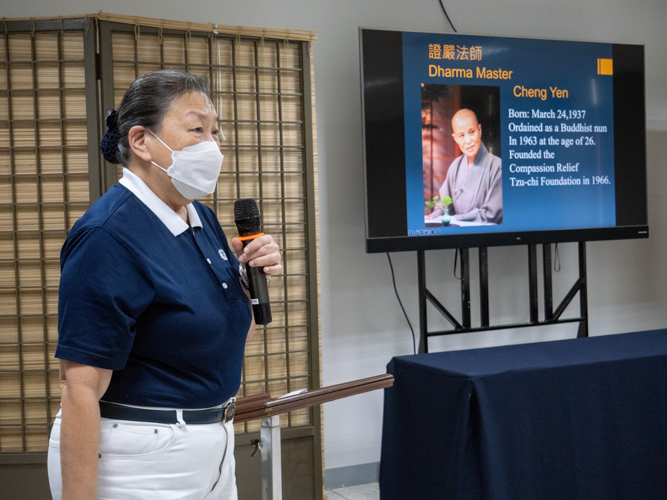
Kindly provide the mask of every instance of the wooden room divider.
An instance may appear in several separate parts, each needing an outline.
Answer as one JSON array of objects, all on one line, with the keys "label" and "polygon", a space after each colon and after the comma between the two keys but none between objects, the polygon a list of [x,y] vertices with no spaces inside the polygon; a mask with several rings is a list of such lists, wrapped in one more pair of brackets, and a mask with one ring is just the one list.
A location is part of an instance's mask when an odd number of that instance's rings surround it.
[{"label": "wooden room divider", "polygon": [[[222,151],[225,156],[216,192],[200,200],[214,210],[228,235],[236,235],[232,205],[237,198],[256,198],[266,232],[273,235],[282,248],[284,273],[274,278],[269,289],[274,322],[258,329],[247,345],[239,397],[268,391],[277,395],[304,388],[316,388],[320,386],[315,149],[311,48],[315,33],[256,29],[102,14],[54,19],[13,19],[0,21],[0,264],[0,464],[44,464],[50,426],[59,408],[58,363],[53,357],[57,340],[57,303],[60,248],[71,225],[120,177],[120,168],[103,161],[98,151],[106,110],[116,107],[132,80],[148,71],[169,68],[198,74],[207,78],[223,134]],[[311,471],[311,478],[304,482],[302,473],[285,482],[287,498],[321,498],[322,492],[321,414],[319,406],[286,413],[281,422],[287,457],[293,439],[293,467]],[[236,424],[239,470],[256,467],[243,457],[243,451],[258,434],[260,421]],[[240,493],[250,495],[256,488],[250,472],[248,482],[239,476]]]}]

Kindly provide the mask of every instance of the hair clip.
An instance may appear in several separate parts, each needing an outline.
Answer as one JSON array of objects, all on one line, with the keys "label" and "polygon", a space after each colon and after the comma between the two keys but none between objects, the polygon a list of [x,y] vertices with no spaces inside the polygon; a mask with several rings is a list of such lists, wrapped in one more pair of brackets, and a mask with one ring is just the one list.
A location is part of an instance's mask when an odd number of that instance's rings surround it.
[{"label": "hair clip", "polygon": [[113,109],[112,109],[108,111],[108,112],[105,120],[106,124],[109,129],[113,129],[117,127],[117,111]]}]

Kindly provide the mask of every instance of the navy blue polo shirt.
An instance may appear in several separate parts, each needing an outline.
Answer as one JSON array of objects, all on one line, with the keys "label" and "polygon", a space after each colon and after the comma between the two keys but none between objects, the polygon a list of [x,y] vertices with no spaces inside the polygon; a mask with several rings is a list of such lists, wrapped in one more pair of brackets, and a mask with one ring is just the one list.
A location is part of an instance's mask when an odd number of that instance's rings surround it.
[{"label": "navy blue polo shirt", "polygon": [[206,408],[222,403],[238,392],[246,336],[251,322],[250,305],[239,281],[238,263],[213,212],[197,201],[187,206],[191,226],[186,223],[154,194],[139,178],[126,169],[122,180],[96,202],[72,228],[61,251],[61,274],[59,294],[59,339],[55,357],[114,371],[111,382],[103,400],[141,406],[180,408]]}]

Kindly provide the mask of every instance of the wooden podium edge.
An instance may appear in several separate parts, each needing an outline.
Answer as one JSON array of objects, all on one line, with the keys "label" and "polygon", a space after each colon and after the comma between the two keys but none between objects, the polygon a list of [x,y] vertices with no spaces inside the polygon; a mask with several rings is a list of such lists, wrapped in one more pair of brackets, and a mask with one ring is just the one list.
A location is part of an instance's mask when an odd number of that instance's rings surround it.
[{"label": "wooden podium edge", "polygon": [[300,409],[322,404],[328,402],[376,390],[391,387],[394,382],[394,377],[390,373],[320,388],[304,393],[286,397],[271,399],[269,393],[265,393],[239,398],[236,403],[234,422],[239,423],[281,414]]}]

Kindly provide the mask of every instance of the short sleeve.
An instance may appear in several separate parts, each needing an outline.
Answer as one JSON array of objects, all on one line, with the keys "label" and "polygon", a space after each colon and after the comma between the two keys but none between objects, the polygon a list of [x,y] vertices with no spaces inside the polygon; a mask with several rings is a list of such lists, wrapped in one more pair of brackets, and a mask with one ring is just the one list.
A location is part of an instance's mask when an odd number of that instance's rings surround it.
[{"label": "short sleeve", "polygon": [[137,318],[148,307],[155,297],[154,290],[141,266],[131,252],[103,228],[96,227],[68,237],[61,254],[61,273],[58,308],[58,345],[55,357],[105,369],[118,370],[124,368],[133,345]]}]

